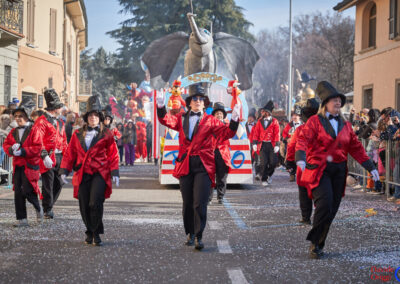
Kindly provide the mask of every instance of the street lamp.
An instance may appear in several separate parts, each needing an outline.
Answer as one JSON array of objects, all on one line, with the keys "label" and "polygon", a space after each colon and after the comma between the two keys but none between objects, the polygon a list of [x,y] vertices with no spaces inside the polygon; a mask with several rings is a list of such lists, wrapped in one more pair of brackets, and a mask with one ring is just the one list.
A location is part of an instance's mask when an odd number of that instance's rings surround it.
[{"label": "street lamp", "polygon": [[289,70],[288,75],[289,73],[288,83],[289,81],[288,88],[288,101],[287,108],[288,106],[287,112],[288,120],[290,121],[291,114],[291,110],[293,90],[293,76],[292,59],[293,53],[292,55],[293,50],[292,41],[292,0],[289,0],[290,4],[289,11]]}]

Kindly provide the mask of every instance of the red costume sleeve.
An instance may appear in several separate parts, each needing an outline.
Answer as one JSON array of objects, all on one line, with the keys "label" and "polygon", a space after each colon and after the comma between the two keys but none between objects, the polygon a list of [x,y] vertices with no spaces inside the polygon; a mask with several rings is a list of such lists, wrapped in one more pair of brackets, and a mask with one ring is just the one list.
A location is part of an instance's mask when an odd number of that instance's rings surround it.
[{"label": "red costume sleeve", "polygon": [[253,143],[258,143],[260,139],[260,133],[261,133],[260,129],[262,121],[260,119],[253,128],[251,132],[253,141]]},{"label": "red costume sleeve", "polygon": [[182,120],[180,114],[176,115],[172,115],[169,113],[167,113],[165,107],[161,108],[157,108],[157,114],[159,122],[163,125],[176,131],[178,131],[181,129],[182,125],[181,120]]},{"label": "red costume sleeve", "polygon": [[110,138],[108,142],[107,152],[108,168],[111,172],[111,176],[119,176],[119,158],[118,149],[113,137]]},{"label": "red costume sleeve", "polygon": [[274,145],[272,146],[276,146],[277,145],[275,144],[280,141],[280,130],[278,121],[275,118],[274,120],[273,126],[274,128],[274,141],[272,142],[276,142],[272,144]]},{"label": "red costume sleeve", "polygon": [[358,139],[358,138],[352,129],[349,131],[350,135],[350,140],[349,145],[348,152],[356,161],[362,165],[367,161],[371,160],[370,159],[367,155],[365,150],[362,144]]},{"label": "red costume sleeve", "polygon": [[283,139],[287,139],[290,138],[289,132],[291,128],[290,122],[289,124],[288,122],[284,129],[282,133],[282,137]]},{"label": "red costume sleeve", "polygon": [[3,149],[6,154],[10,157],[12,157],[13,156],[12,145],[15,144],[15,140],[13,136],[13,133],[16,129],[15,128],[10,131],[5,140],[3,143]]},{"label": "red costume sleeve", "polygon": [[239,122],[235,122],[231,120],[229,126],[225,125],[226,124],[222,122],[214,117],[213,118],[214,124],[213,131],[214,135],[215,135],[218,142],[220,143],[235,136]]},{"label": "red costume sleeve", "polygon": [[299,134],[301,130],[301,128],[297,128],[294,133],[287,147],[287,151],[286,158],[287,161],[294,161],[295,159],[295,155],[296,143],[298,139]]},{"label": "red costume sleeve", "polygon": [[23,147],[21,147],[21,152],[22,152],[21,156],[28,158],[35,157],[35,156],[39,157],[41,152],[42,146],[41,139],[40,135],[38,131],[35,127],[32,127],[30,134],[31,135],[32,135],[31,139],[31,143],[24,143]]},{"label": "red costume sleeve", "polygon": [[74,148],[74,145],[78,145],[79,143],[78,138],[76,135],[76,131],[74,131],[69,144],[66,150],[63,154],[63,156],[60,168],[65,169],[69,172],[71,172],[75,163],[77,156],[77,154],[78,150]]},{"label": "red costume sleeve", "polygon": [[318,128],[317,124],[316,126],[315,124],[314,119],[310,118],[304,126],[298,136],[297,141],[295,148],[295,158],[296,162],[300,160],[306,161],[306,151],[309,143],[310,143],[317,138],[318,132],[317,134]]},{"label": "red costume sleeve", "polygon": [[122,135],[118,129],[116,128],[113,129],[113,134],[115,138],[119,139],[123,136]]}]

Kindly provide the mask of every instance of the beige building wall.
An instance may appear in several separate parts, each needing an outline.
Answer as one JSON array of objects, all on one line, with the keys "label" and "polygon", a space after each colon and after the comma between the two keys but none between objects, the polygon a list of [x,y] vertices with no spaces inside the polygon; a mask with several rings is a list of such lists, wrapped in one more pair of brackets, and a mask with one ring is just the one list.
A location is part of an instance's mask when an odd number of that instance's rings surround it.
[{"label": "beige building wall", "polygon": [[[363,106],[363,89],[372,87],[373,91],[373,99],[372,103],[374,108],[382,109],[389,106],[396,107],[397,99],[396,100],[397,93],[396,80],[400,80],[400,40],[389,40],[389,10],[390,0],[376,0],[374,1],[361,1],[356,7],[355,38],[354,75],[354,104],[356,109],[361,109]],[[368,24],[366,21],[366,14],[373,2],[376,4],[377,11],[376,14],[376,46],[373,48],[365,48],[365,43],[368,33]]]},{"label": "beige building wall", "polygon": [[[61,99],[71,110],[76,111],[80,110],[77,101],[79,81],[79,56],[81,51],[85,48],[87,44],[84,36],[86,32],[84,29],[86,26],[83,15],[79,15],[83,10],[78,8],[81,2],[74,2],[62,0],[35,0],[34,33],[34,41],[31,45],[26,38],[19,42],[19,82],[18,91],[19,97],[27,93],[31,94],[35,99],[39,99],[46,87],[53,87],[59,95]],[[52,49],[50,39],[51,28],[50,17],[51,12],[55,18],[56,27],[55,32],[56,37],[54,52]],[[28,0],[24,0],[24,34],[28,33]],[[79,33],[79,28],[84,31]]]}]

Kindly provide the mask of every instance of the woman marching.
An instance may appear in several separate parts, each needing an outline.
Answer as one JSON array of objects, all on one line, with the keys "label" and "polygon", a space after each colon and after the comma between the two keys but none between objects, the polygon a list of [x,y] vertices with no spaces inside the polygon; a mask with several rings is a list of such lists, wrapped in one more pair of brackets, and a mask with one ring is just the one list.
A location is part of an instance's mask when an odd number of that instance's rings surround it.
[{"label": "woman marching", "polygon": [[187,237],[186,245],[190,246],[195,245],[195,249],[200,250],[204,248],[202,237],[206,223],[207,215],[207,205],[211,186],[215,186],[215,173],[214,146],[212,135],[221,141],[234,137],[237,130],[240,110],[240,106],[236,104],[232,112],[232,117],[229,127],[211,115],[207,115],[204,111],[209,104],[209,100],[203,88],[199,85],[194,85],[190,90],[190,95],[186,100],[186,104],[189,108],[188,113],[180,113],[176,115],[172,115],[166,111],[164,98],[161,93],[156,97],[157,105],[157,113],[160,123],[174,130],[179,132],[179,152],[174,171],[173,176],[179,179],[180,186],[183,202],[183,218],[184,226]]},{"label": "woman marching", "polygon": [[34,206],[37,214],[37,221],[40,222],[43,218],[43,210],[40,205],[38,197],[42,197],[40,192],[38,183],[40,175],[39,169],[40,155],[42,147],[42,141],[39,132],[36,127],[33,127],[33,123],[29,118],[36,105],[34,101],[30,98],[24,98],[21,103],[12,113],[18,126],[11,130],[4,142],[3,147],[8,156],[13,157],[13,184],[16,215],[17,221],[13,226],[20,227],[28,226],[27,218],[26,199]]},{"label": "woman marching", "polygon": [[330,226],[339,208],[341,200],[345,190],[347,171],[347,158],[348,153],[367,170],[370,172],[374,180],[379,180],[379,175],[374,165],[367,155],[362,145],[358,140],[353,130],[350,122],[344,120],[340,110],[344,106],[346,99],[344,95],[339,93],[330,83],[323,81],[318,84],[316,92],[321,101],[321,106],[318,114],[310,117],[301,132],[296,145],[296,162],[302,171],[301,182],[306,186],[309,196],[312,196],[315,206],[315,210],[312,228],[308,234],[307,239],[312,242],[309,251],[310,257],[317,259],[322,257],[325,243]]},{"label": "woman marching", "polygon": [[73,169],[74,171],[72,182],[74,189],[74,197],[78,198],[81,216],[86,227],[86,236],[85,243],[97,246],[101,246],[102,242],[99,235],[104,233],[103,220],[103,204],[106,198],[109,198],[112,192],[111,179],[119,187],[119,160],[117,147],[112,132],[103,125],[104,117],[98,96],[91,96],[88,101],[87,106],[87,111],[83,118],[86,123],[83,127],[74,132],[61,164],[62,179],[66,183],[66,177]]}]

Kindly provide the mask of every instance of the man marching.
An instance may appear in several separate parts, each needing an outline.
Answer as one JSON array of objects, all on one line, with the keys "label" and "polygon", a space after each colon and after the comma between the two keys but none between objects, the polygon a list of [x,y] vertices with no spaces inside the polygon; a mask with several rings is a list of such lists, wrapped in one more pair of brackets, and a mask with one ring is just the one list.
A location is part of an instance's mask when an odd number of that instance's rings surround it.
[{"label": "man marching", "polygon": [[271,178],[274,172],[276,166],[277,160],[277,154],[279,150],[280,132],[278,120],[272,117],[272,110],[274,109],[274,105],[272,101],[269,101],[261,110],[261,117],[254,128],[254,132],[252,136],[253,142],[253,150],[259,154],[261,159],[261,177],[262,185],[265,186],[270,185],[272,180]]},{"label": "man marching", "polygon": [[[299,199],[301,214],[302,217],[299,222],[303,224],[311,224],[312,206],[312,199],[308,195],[307,190],[305,186],[301,181],[301,176],[302,172],[299,166],[298,168],[295,161],[295,154],[296,144],[303,128],[304,124],[297,127],[291,138],[287,148],[287,152],[286,159],[288,164],[293,164],[297,169],[297,181],[299,192]],[[306,105],[300,110],[302,122],[306,123],[309,118],[317,113],[319,109],[319,104],[315,98],[307,99]]]},{"label": "man marching", "polygon": [[38,194],[41,198],[38,182],[40,177],[39,166],[40,156],[42,145],[40,134],[29,119],[30,114],[34,109],[36,105],[31,98],[24,98],[21,103],[12,113],[18,126],[10,131],[3,144],[3,149],[8,156],[13,157],[13,170],[14,198],[17,222],[13,225],[19,227],[28,226],[27,218],[26,199],[34,206],[37,216],[37,221],[41,221],[43,217],[43,211],[39,203]]},{"label": "man marching", "polygon": [[190,90],[190,95],[186,100],[186,104],[189,108],[188,112],[175,115],[168,113],[165,108],[165,100],[161,92],[157,96],[157,113],[160,123],[174,130],[179,132],[179,152],[174,171],[173,176],[179,179],[180,186],[183,202],[183,217],[185,232],[187,236],[187,240],[185,244],[189,246],[195,245],[195,249],[200,250],[204,248],[202,240],[203,232],[206,224],[207,214],[207,205],[211,186],[215,186],[215,163],[214,152],[215,146],[211,138],[213,136],[221,141],[231,138],[235,135],[238,125],[240,106],[236,105],[232,112],[232,117],[229,127],[211,115],[207,115],[204,111],[209,103],[209,99],[201,85],[194,85]]},{"label": "man marching", "polygon": [[66,139],[65,128],[62,122],[57,119],[61,112],[63,105],[54,89],[47,89],[44,93],[47,107],[45,108],[46,112],[35,121],[35,127],[37,127],[40,133],[42,140],[42,148],[40,166],[40,171],[42,178],[42,190],[43,198],[42,202],[44,213],[44,217],[47,219],[52,219],[54,214],[52,209],[61,191],[63,183],[58,172],[62,157],[62,153],[66,148],[67,144]]},{"label": "man marching", "polygon": [[[228,139],[224,140],[213,138],[215,145],[215,150],[214,152],[215,156],[216,178],[216,184],[215,188],[217,192],[217,199],[219,204],[222,204],[223,200],[226,190],[226,182],[230,166],[231,168],[230,144]],[[224,119],[226,118],[227,114],[224,107],[223,103],[216,102],[212,111],[212,115],[219,120],[224,123]],[[211,202],[213,194],[213,190],[210,190],[210,196],[209,201]]]}]

